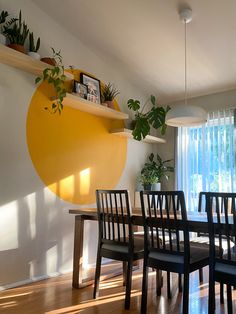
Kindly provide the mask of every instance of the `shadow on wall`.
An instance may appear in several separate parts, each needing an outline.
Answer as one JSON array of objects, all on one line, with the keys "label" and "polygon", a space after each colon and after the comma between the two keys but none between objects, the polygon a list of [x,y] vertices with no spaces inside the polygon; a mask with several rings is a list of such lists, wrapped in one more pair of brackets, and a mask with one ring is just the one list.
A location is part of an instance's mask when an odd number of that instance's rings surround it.
[{"label": "shadow on wall", "polygon": [[1,272],[0,277],[0,287],[34,278],[72,269],[73,237],[73,217],[69,216],[68,212],[63,209],[60,200],[51,197],[51,201],[47,200],[50,196],[43,189],[0,208],[0,227],[0,268]]}]

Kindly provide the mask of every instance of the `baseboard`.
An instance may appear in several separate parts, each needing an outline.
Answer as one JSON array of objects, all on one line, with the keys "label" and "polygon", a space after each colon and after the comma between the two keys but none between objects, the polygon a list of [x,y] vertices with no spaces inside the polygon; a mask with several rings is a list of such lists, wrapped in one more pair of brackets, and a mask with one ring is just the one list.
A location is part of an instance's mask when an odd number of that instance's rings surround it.
[{"label": "baseboard", "polygon": [[25,280],[20,281],[13,283],[2,286],[0,286],[0,291],[4,291],[5,290],[14,288],[25,285],[33,283],[39,281],[56,277],[65,274],[73,272],[71,268],[70,270],[68,270],[60,272],[55,272],[48,275],[37,276],[35,277],[29,278]]}]

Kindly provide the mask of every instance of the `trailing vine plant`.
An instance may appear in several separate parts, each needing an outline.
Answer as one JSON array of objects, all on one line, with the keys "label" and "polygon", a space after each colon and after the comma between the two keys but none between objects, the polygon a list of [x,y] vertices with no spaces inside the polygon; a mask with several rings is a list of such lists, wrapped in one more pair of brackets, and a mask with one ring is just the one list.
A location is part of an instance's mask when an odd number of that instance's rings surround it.
[{"label": "trailing vine plant", "polygon": [[52,47],[53,57],[55,60],[55,66],[49,67],[44,69],[42,76],[37,77],[35,80],[35,84],[37,84],[42,81],[45,81],[53,85],[56,95],[55,100],[52,101],[51,107],[45,107],[44,109],[49,111],[52,115],[58,112],[60,115],[63,109],[63,100],[66,95],[66,90],[64,86],[65,81],[66,77],[64,73],[64,67],[62,63],[62,58],[61,53],[60,51],[56,52]]}]

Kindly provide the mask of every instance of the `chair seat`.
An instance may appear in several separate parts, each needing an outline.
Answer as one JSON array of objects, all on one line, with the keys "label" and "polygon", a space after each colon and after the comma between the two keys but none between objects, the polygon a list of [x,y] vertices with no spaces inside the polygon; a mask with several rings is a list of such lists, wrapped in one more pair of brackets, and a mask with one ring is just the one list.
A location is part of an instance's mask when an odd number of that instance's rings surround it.
[{"label": "chair seat", "polygon": [[[175,254],[153,251],[152,250],[149,254],[149,258],[155,259],[164,262],[183,264],[184,262],[184,256]],[[209,257],[209,250],[205,248],[200,248],[190,245],[190,264],[192,264],[207,258]],[[183,253],[184,248],[183,244],[180,245],[180,249]],[[174,246],[173,249],[174,250],[175,250]]]},{"label": "chair seat", "polygon": [[[199,236],[201,237],[196,237],[192,239],[191,238],[190,244],[194,246],[209,248],[209,237],[207,236]],[[222,238],[222,245],[223,251],[227,251],[228,246],[227,241],[226,239]],[[218,247],[220,246],[219,242],[219,238],[215,238],[215,246]],[[230,241],[230,248],[233,248],[235,245],[236,244],[232,241]]]},{"label": "chair seat", "polygon": [[[123,253],[128,253],[128,242],[127,245],[121,245],[118,243],[122,242],[123,239],[121,239],[121,241],[116,244],[112,243],[113,244],[106,243],[102,244],[102,249]],[[144,249],[144,240],[142,237],[138,236],[134,236],[134,253],[139,253],[143,251]]]},{"label": "chair seat", "polygon": [[215,265],[215,271],[218,272],[223,273],[229,275],[236,276],[236,265],[231,265],[227,263],[216,262]]}]

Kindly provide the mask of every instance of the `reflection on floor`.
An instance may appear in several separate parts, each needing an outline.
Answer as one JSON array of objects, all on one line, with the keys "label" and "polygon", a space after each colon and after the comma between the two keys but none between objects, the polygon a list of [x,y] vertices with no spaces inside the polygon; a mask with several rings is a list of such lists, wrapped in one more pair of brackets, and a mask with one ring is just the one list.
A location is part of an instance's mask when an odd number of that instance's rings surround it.
[{"label": "reflection on floor", "polygon": [[[120,276],[100,282],[100,297],[96,300],[92,299],[93,286],[77,290],[71,288],[71,274],[65,275],[55,278],[53,278],[6,291],[0,292],[0,313],[9,314],[7,313],[22,314],[63,314],[68,313],[72,314],[77,313],[89,314],[130,313],[139,313],[140,309],[141,292],[142,272],[140,270],[133,272],[132,298],[130,311],[123,310],[124,300],[124,288],[122,285],[122,277]],[[149,277],[148,308],[148,314],[157,313],[181,313],[182,303],[182,294],[178,293],[177,284],[177,276],[172,274],[172,299],[168,301],[167,296],[165,274],[164,275],[164,284],[161,297],[156,297],[155,292],[155,273],[150,270]],[[198,279],[198,271],[190,275],[190,314],[207,314],[208,290],[208,283],[207,269],[205,269],[204,278],[204,283],[199,286]],[[221,306],[219,300],[219,284],[216,287],[216,314],[227,313],[227,306]],[[234,308],[236,308],[236,290],[233,292]]]}]

